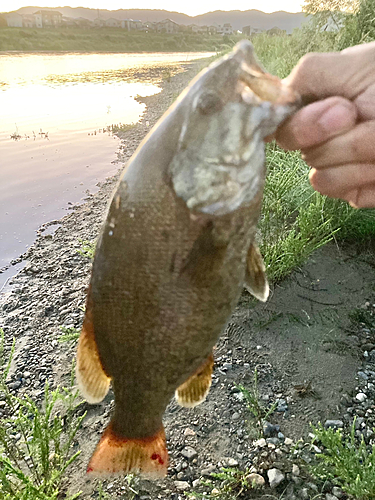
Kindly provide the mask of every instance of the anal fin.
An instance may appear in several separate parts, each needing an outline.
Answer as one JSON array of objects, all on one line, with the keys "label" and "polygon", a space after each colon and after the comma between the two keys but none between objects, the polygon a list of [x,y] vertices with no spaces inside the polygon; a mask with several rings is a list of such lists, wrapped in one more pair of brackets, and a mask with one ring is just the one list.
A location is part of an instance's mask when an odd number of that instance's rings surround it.
[{"label": "anal fin", "polygon": [[184,407],[191,408],[197,406],[205,400],[208,394],[211,385],[213,368],[214,363],[213,354],[211,354],[200,368],[182,384],[177,389],[175,393],[175,397],[179,405]]},{"label": "anal fin", "polygon": [[120,475],[132,473],[140,474],[147,478],[163,478],[167,474],[168,460],[168,454],[166,446],[165,432],[163,426],[158,433],[150,437],[136,439],[132,439],[116,435],[110,423],[104,432],[91,458],[87,469],[87,473],[97,476]]},{"label": "anal fin", "polygon": [[265,266],[259,249],[253,242],[248,249],[246,272],[245,278],[244,287],[256,298],[264,302],[267,300],[269,293],[269,287],[265,271]]},{"label": "anal fin", "polygon": [[108,392],[110,383],[110,379],[104,371],[100,360],[95,338],[94,333],[90,300],[88,295],[85,318],[79,340],[77,352],[76,377],[81,394],[91,404],[100,402]]}]

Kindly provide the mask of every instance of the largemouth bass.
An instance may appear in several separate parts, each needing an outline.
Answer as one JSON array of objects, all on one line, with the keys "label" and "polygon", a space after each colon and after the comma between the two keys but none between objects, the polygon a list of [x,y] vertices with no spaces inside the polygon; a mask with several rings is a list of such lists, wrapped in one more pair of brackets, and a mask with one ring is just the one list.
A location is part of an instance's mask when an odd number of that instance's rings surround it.
[{"label": "largemouth bass", "polygon": [[263,261],[255,242],[256,226],[260,211],[265,175],[263,139],[276,130],[277,126],[300,106],[300,97],[275,77],[265,73],[256,61],[251,43],[244,40],[227,56],[213,63],[196,77],[143,141],[129,162],[114,193],[97,246],[87,300],[86,313],[78,346],[77,379],[82,393],[89,403],[100,402],[107,393],[111,382],[115,396],[115,411],[95,450],[88,466],[88,472],[119,474],[133,472],[162,477],[167,473],[168,456],[162,419],[167,405],[174,394],[180,406],[192,407],[202,402],[209,391],[213,366],[213,348],[229,319],[244,286],[257,298],[264,301],[269,294]]}]

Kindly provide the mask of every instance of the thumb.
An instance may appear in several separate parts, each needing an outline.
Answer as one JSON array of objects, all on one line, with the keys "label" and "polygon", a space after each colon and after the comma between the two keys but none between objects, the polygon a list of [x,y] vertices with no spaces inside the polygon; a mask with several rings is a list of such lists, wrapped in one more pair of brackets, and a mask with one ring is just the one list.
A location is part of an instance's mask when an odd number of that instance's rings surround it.
[{"label": "thumb", "polygon": [[341,97],[331,97],[324,100],[313,103],[303,108],[282,125],[276,132],[276,140],[283,148],[293,150],[300,149],[304,150],[322,143],[335,136],[349,130],[356,124],[357,114],[356,106],[351,102]]}]

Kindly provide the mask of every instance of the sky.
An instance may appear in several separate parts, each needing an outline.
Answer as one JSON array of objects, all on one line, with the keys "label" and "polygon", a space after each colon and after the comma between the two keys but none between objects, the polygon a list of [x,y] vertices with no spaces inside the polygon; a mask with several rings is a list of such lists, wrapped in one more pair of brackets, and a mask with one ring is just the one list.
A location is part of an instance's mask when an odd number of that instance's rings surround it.
[{"label": "sky", "polygon": [[229,3],[228,0],[196,0],[188,2],[176,2],[176,0],[135,0],[131,1],[117,0],[69,0],[71,1],[51,0],[34,1],[26,0],[0,0],[0,12],[6,12],[16,10],[21,7],[33,5],[40,7],[59,7],[66,5],[73,7],[78,7],[101,8],[111,10],[131,8],[146,9],[162,9],[181,12],[193,16],[216,10],[242,10],[257,9],[268,13],[283,10],[289,12],[301,12],[302,8],[303,0],[231,0]]}]

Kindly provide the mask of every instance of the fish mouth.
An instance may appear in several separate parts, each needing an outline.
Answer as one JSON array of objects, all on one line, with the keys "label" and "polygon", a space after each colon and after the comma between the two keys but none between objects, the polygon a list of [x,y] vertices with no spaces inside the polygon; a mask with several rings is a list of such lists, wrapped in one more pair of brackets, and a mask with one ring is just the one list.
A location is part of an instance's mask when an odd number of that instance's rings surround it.
[{"label": "fish mouth", "polygon": [[300,105],[301,98],[299,94],[277,77],[266,72],[258,62],[251,42],[247,40],[241,40],[235,47],[230,57],[236,61],[238,69],[236,74],[238,82],[246,87],[245,94],[249,88],[253,96],[265,102],[270,102],[271,104],[284,105]]},{"label": "fish mouth", "polygon": [[301,99],[298,93],[284,83],[277,77],[263,71],[258,65],[254,66],[250,66],[245,62],[241,62],[238,80],[248,88],[262,101],[266,101],[272,104],[285,105],[289,105],[291,104],[298,105]]}]

